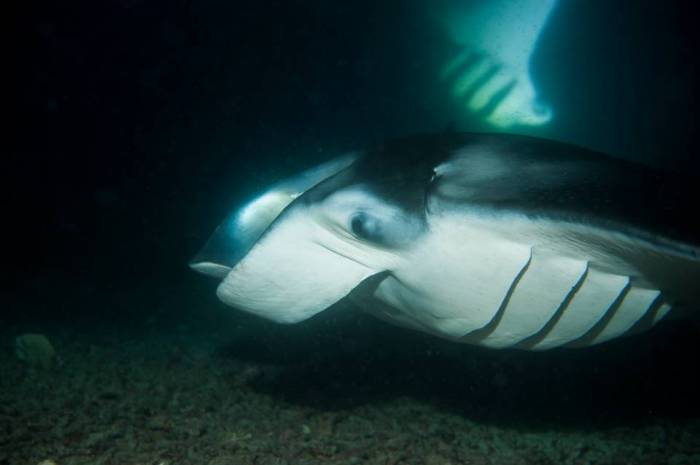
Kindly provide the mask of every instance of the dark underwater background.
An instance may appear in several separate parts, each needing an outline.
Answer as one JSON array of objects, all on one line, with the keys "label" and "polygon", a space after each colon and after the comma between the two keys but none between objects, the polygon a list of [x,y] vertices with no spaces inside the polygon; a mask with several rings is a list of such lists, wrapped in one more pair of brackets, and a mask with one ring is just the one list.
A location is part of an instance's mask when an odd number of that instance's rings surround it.
[{"label": "dark underwater background", "polygon": [[[270,183],[349,150],[368,147],[389,138],[421,132],[490,129],[451,106],[434,71],[453,51],[429,18],[429,2],[392,0],[339,2],[316,0],[196,1],[194,0],[33,2],[8,8],[9,36],[4,64],[3,241],[0,322],[0,464],[281,463],[471,464],[700,463],[699,319],[665,320],[650,332],[586,349],[559,349],[541,353],[490,350],[452,343],[386,325],[343,303],[300,325],[280,327],[222,305],[215,297],[216,282],[191,271],[186,265],[230,209]],[[540,97],[556,110],[552,123],[538,128],[514,127],[511,131],[561,140],[678,173],[678,180],[700,181],[698,129],[700,15],[694,2],[559,0],[530,64]],[[39,333],[49,338],[57,355],[49,368],[29,367],[15,356],[14,339],[23,333]],[[688,222],[697,221],[697,201],[688,198]]]}]

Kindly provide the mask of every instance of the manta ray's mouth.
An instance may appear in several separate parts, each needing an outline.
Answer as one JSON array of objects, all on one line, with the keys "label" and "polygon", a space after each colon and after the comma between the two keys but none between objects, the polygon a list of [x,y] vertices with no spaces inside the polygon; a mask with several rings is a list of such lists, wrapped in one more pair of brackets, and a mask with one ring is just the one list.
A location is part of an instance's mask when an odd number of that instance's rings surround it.
[{"label": "manta ray's mouth", "polygon": [[328,243],[336,235],[317,227],[307,209],[301,204],[283,214],[281,219],[270,229],[225,277],[217,289],[217,295],[225,303],[251,313],[279,323],[295,323],[306,319],[324,310],[346,296],[363,280],[377,271],[351,258],[335,251],[336,247],[328,247]]},{"label": "manta ray's mouth", "polygon": [[318,184],[348,167],[359,157],[355,152],[339,157],[307,170],[298,175],[277,183],[231,213],[227,217],[217,228],[205,245],[190,262],[189,266],[194,270],[222,280],[251,249],[280,214],[301,195]]}]

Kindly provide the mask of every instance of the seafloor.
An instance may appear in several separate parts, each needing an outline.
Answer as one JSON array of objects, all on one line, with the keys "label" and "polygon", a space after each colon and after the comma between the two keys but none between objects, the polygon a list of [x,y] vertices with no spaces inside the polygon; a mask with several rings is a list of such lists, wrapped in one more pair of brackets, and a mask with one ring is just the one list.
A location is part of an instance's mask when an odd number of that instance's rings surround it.
[{"label": "seafloor", "polygon": [[[119,325],[47,326],[26,323],[2,328],[0,359],[0,465],[59,465],[294,464],[459,465],[700,464],[700,418],[696,396],[698,384],[691,380],[697,361],[689,358],[687,365],[667,362],[696,343],[682,325],[668,324],[648,334],[587,350],[558,350],[542,354],[487,350],[454,344],[388,326],[342,307],[308,324],[283,328],[223,309],[219,319],[179,321],[162,313],[124,330]],[[13,355],[12,338],[24,330],[41,331],[50,338],[59,357],[49,370],[30,369]]]}]

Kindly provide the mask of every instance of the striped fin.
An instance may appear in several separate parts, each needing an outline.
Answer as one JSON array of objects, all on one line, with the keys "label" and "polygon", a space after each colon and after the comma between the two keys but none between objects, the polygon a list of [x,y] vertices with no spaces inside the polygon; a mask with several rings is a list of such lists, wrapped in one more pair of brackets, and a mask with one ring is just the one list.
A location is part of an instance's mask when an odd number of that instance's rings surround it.
[{"label": "striped fin", "polygon": [[547,328],[541,339],[532,342],[530,348],[534,350],[545,350],[557,346],[564,345],[582,337],[592,329],[600,319],[604,317],[607,312],[618,305],[622,301],[629,286],[629,277],[602,272],[590,267],[583,281],[572,297],[560,310],[551,322],[551,327]]},{"label": "striped fin", "polygon": [[478,54],[470,51],[463,50],[445,64],[440,73],[440,78],[443,80],[453,79],[457,75],[462,75],[462,73],[468,69],[478,61],[482,59]]},{"label": "striped fin", "polygon": [[589,344],[596,344],[604,342],[624,334],[632,328],[634,324],[641,320],[654,305],[660,296],[660,291],[652,289],[648,289],[632,287],[628,292],[609,320],[597,335],[591,340]]},{"label": "striped fin", "polygon": [[[486,109],[489,104],[501,101],[507,94],[511,87],[515,85],[516,79],[511,75],[502,69],[498,69],[479,88],[474,91],[468,102],[468,107],[476,111]],[[499,95],[503,98],[498,99]]]},{"label": "striped fin", "polygon": [[463,98],[472,93],[487,81],[496,70],[493,65],[479,57],[475,57],[465,63],[460,75],[456,79],[452,91],[453,98]]},{"label": "striped fin", "polygon": [[495,348],[499,348],[511,346],[539,332],[553,317],[585,274],[588,266],[585,261],[571,259],[554,255],[534,252],[529,268],[518,284],[498,321],[494,321],[493,329],[479,340],[472,340],[479,344]]},{"label": "striped fin", "polygon": [[568,235],[570,242],[556,249],[551,246],[558,235],[525,228],[513,222],[508,228],[491,227],[489,217],[471,217],[468,223],[457,217],[433,214],[438,221],[431,222],[431,234],[414,249],[406,261],[414,266],[403,266],[391,272],[375,289],[374,297],[397,310],[380,315],[385,319],[447,338],[494,348],[514,347],[531,350],[544,350],[561,346],[586,346],[600,343],[621,335],[650,327],[662,318],[670,309],[660,291],[637,284],[648,282],[639,277],[639,272],[602,247],[584,255],[579,248],[587,244],[576,240],[578,236]]},{"label": "striped fin", "polygon": [[629,277],[588,269],[588,262],[549,254],[535,253],[522,277],[513,284],[514,288],[501,310],[487,326],[466,336],[463,341],[495,348],[518,346],[530,349],[541,350],[563,345],[583,346],[598,344],[627,333],[636,324],[645,318],[648,327],[655,324],[671,309],[670,305],[659,302],[661,294],[658,290],[629,286]]},{"label": "striped fin", "polygon": [[536,93],[528,73],[526,65],[513,67],[512,63],[502,62],[489,55],[476,51],[461,53],[447,63],[440,74],[442,79],[450,85],[452,98],[469,111],[483,118],[490,124],[503,128],[514,124],[541,125],[550,121],[552,117],[551,109],[537,102]]}]

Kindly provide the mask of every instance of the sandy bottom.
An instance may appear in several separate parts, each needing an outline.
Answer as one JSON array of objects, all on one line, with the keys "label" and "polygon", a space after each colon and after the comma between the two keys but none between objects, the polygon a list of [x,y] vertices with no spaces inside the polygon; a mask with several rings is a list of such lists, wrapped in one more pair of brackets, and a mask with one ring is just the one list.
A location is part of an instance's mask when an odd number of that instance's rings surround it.
[{"label": "sandy bottom", "polygon": [[[611,385],[603,379],[615,372],[616,354],[607,356],[605,365],[595,361],[596,355],[531,356],[464,348],[398,332],[378,337],[373,328],[374,342],[358,346],[356,334],[332,335],[295,348],[292,342],[319,328],[293,331],[268,327],[252,329],[244,324],[233,333],[191,335],[187,327],[159,333],[84,337],[74,331],[56,331],[49,335],[61,359],[49,370],[32,370],[16,358],[11,348],[13,334],[3,334],[0,356],[0,465],[72,464],[165,465],[283,464],[470,465],[520,464],[524,465],[609,464],[700,464],[700,420],[662,402],[641,399],[616,403],[619,397],[636,385],[644,397],[660,393],[643,384],[649,373],[623,371],[632,380]],[[251,357],[256,349],[272,344],[277,352]],[[245,343],[229,343],[242,334],[249,335]]]}]

